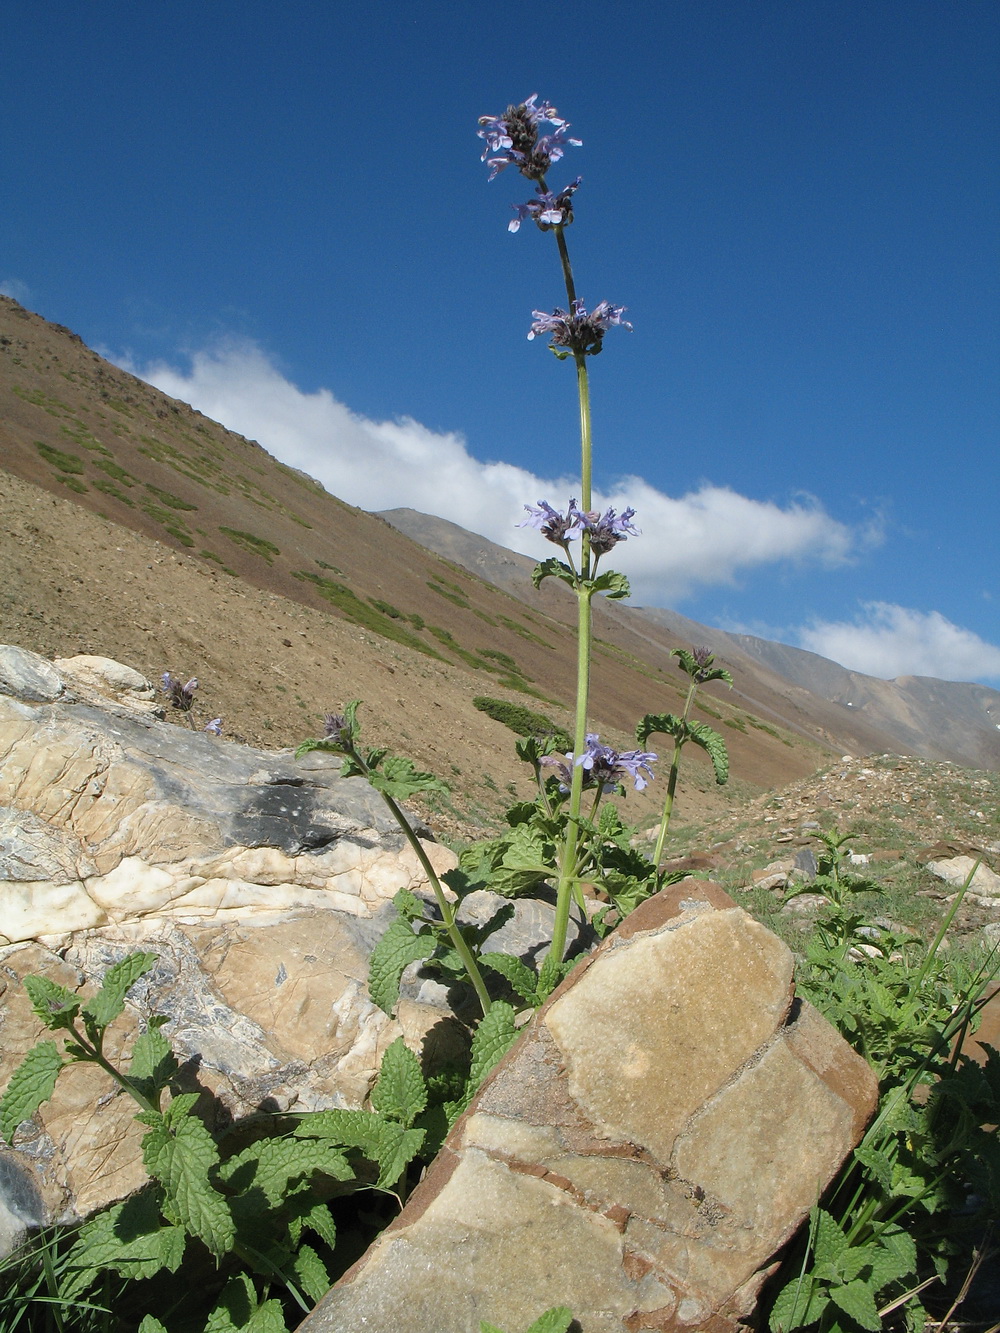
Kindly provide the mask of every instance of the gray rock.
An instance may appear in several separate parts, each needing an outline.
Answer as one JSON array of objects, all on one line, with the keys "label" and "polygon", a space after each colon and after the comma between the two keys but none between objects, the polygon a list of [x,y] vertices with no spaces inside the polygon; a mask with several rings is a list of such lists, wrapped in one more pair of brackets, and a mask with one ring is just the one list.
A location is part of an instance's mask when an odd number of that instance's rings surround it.
[{"label": "gray rock", "polygon": [[58,671],[44,658],[37,654],[13,645],[0,645],[0,693],[5,694],[31,702],[42,702],[55,700],[63,693],[64,687]]}]

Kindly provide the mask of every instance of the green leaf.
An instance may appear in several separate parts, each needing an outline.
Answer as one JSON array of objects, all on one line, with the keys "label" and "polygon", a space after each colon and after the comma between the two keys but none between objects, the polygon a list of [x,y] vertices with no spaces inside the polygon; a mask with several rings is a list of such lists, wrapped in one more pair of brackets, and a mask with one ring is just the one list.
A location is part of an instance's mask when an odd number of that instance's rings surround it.
[{"label": "green leaf", "polygon": [[393,904],[401,917],[411,921],[421,920],[424,915],[426,904],[420,897],[408,890],[398,890],[392,900]]},{"label": "green leaf", "polygon": [[150,1314],[146,1314],[143,1318],[138,1329],[138,1333],[168,1333],[166,1327],[154,1316]]},{"label": "green leaf", "polygon": [[775,1300],[771,1313],[769,1326],[772,1333],[792,1333],[798,1329],[807,1327],[817,1322],[830,1304],[830,1297],[827,1289],[819,1284],[808,1273],[792,1278],[782,1289]]},{"label": "green leaf", "polygon": [[124,1278],[137,1280],[151,1277],[164,1269],[173,1273],[181,1266],[188,1236],[182,1226],[164,1224],[160,1207],[162,1196],[159,1190],[149,1189],[98,1213],[82,1227],[69,1255],[69,1267],[80,1272],[82,1280],[76,1290],[84,1290],[101,1270],[110,1269]]},{"label": "green leaf", "polygon": [[624,574],[613,571],[605,571],[590,583],[592,591],[596,594],[604,594],[610,601],[630,597],[630,583]]},{"label": "green leaf", "polygon": [[251,1279],[244,1273],[239,1273],[227,1282],[220,1295],[218,1302],[211,1312],[205,1325],[205,1333],[237,1333],[248,1328],[252,1315],[256,1309],[257,1295]]},{"label": "green leaf", "polygon": [[71,1029],[73,1021],[79,1012],[82,1002],[73,992],[43,976],[28,975],[24,979],[24,985],[32,1004],[33,1010],[49,1030]]},{"label": "green leaf", "polygon": [[538,977],[520,958],[499,951],[480,955],[479,962],[481,967],[485,967],[503,976],[521,998],[532,1003],[538,1003]]},{"label": "green leaf", "polygon": [[290,1137],[258,1140],[227,1161],[218,1171],[219,1178],[244,1194],[251,1190],[260,1190],[272,1207],[277,1207],[288,1193],[291,1184],[318,1173],[339,1181],[353,1180],[355,1174],[343,1154],[330,1141]]},{"label": "green leaf", "polygon": [[417,770],[409,758],[398,756],[388,756],[380,769],[369,773],[368,778],[373,788],[399,802],[405,801],[422,792],[436,792],[447,793],[450,789],[447,784],[428,772]]},{"label": "green leaf", "polygon": [[659,714],[646,714],[637,725],[635,734],[639,745],[644,747],[652,734],[664,734],[683,744],[688,738],[687,724],[679,717],[671,713],[661,713]]},{"label": "green leaf", "polygon": [[554,1307],[547,1311],[527,1329],[525,1333],[566,1333],[573,1318],[572,1312],[566,1307]]},{"label": "green leaf", "polygon": [[399,1121],[408,1129],[427,1104],[427,1092],[419,1061],[400,1036],[386,1049],[380,1068],[378,1078],[371,1092],[371,1105],[383,1115]]},{"label": "green leaf", "polygon": [[472,1039],[469,1084],[470,1088],[477,1089],[485,1077],[513,1045],[519,1035],[515,1022],[515,1012],[512,1006],[502,1001],[496,1001],[481,1021]]},{"label": "green leaf", "polygon": [[0,1104],[0,1133],[9,1144],[18,1125],[32,1117],[41,1105],[51,1097],[59,1073],[65,1062],[54,1042],[44,1041],[32,1048],[12,1075]]},{"label": "green leaf", "polygon": [[688,723],[689,737],[707,753],[712,763],[717,785],[725,785],[729,775],[729,760],[727,748],[721,736],[706,724],[695,721]]},{"label": "green leaf", "polygon": [[560,561],[555,557],[550,557],[536,565],[532,573],[532,581],[536,591],[545,578],[554,577],[568,584],[575,589],[578,584],[578,578],[570,566]]},{"label": "green leaf", "polygon": [[133,1045],[128,1079],[148,1098],[155,1101],[157,1094],[166,1087],[177,1072],[178,1064],[170,1045],[159,1030],[159,1023],[154,1023],[136,1039]]},{"label": "green leaf", "polygon": [[822,1209],[814,1209],[812,1213],[814,1264],[836,1264],[849,1245],[846,1235],[832,1216]]},{"label": "green leaf", "polygon": [[406,1167],[423,1145],[425,1134],[424,1129],[406,1128],[395,1122],[383,1120],[380,1126],[377,1159],[380,1171],[377,1183],[378,1188],[389,1190],[398,1182]]},{"label": "green leaf", "polygon": [[106,973],[100,991],[83,1006],[83,1016],[99,1028],[105,1028],[122,1012],[126,995],[133,985],[155,965],[159,955],[151,953],[137,952],[125,956]]},{"label": "green leaf", "polygon": [[545,959],[539,973],[538,992],[540,1000],[544,1001],[569,974],[572,970],[577,960],[566,959],[558,963],[550,953]]},{"label": "green leaf", "polygon": [[336,1246],[337,1235],[334,1220],[326,1204],[321,1202],[313,1202],[308,1196],[304,1196],[302,1202],[303,1211],[294,1214],[289,1220],[289,1234],[293,1244],[298,1244],[303,1233],[308,1230],[313,1232],[332,1249]]},{"label": "green leaf", "polygon": [[292,1132],[295,1138],[324,1138],[346,1147],[357,1147],[374,1160],[377,1154],[381,1119],[376,1113],[358,1110],[332,1109],[306,1114]]},{"label": "green leaf", "polygon": [[[143,1158],[148,1172],[164,1185],[167,1209],[191,1234],[200,1238],[214,1255],[220,1256],[231,1248],[234,1238],[234,1223],[225,1199],[210,1185],[209,1174],[218,1165],[218,1151],[208,1131],[200,1121],[190,1116],[167,1118],[182,1099],[177,1098],[163,1117],[156,1117],[146,1112],[137,1118],[153,1126],[142,1142]],[[190,1094],[196,1101],[198,1094]]]},{"label": "green leaf", "polygon": [[327,1269],[317,1252],[307,1244],[302,1244],[292,1261],[292,1270],[302,1289],[313,1302],[317,1302],[325,1295],[331,1284]]},{"label": "green leaf", "polygon": [[730,673],[722,668],[713,668],[712,664],[716,658],[710,652],[700,664],[691,652],[681,648],[671,649],[671,655],[677,657],[682,670],[700,684],[722,679],[732,687],[733,679]]},{"label": "green leaf", "polygon": [[430,932],[420,935],[415,934],[408,920],[401,917],[393,921],[374,948],[370,961],[368,985],[371,998],[385,1013],[391,1014],[399,996],[399,983],[403,972],[410,963],[428,958],[435,948],[435,939]]},{"label": "green leaf", "polygon": [[873,1290],[867,1282],[857,1279],[846,1284],[831,1286],[829,1293],[833,1302],[861,1327],[874,1333],[878,1333],[882,1326],[875,1303]]}]

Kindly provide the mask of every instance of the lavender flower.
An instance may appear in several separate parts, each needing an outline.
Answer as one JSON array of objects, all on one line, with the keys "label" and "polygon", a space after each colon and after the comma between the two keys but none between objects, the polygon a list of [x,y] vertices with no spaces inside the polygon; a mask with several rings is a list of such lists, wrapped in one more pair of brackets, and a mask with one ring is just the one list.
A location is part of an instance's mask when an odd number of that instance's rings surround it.
[{"label": "lavender flower", "polygon": [[344,714],[327,714],[324,720],[324,739],[332,740],[339,745],[349,744],[353,738],[353,732]]},{"label": "lavender flower", "polygon": [[578,177],[557,194],[545,191],[540,185],[536,188],[537,199],[512,206],[517,216],[508,225],[508,229],[512,234],[518,231],[522,222],[529,219],[534,220],[541,230],[546,231],[557,225],[568,225],[573,221],[572,196],[581,184],[582,177]]},{"label": "lavender flower", "polygon": [[208,722],[204,727],[204,731],[217,737],[221,736],[222,732],[222,727],[221,718],[215,718]]},{"label": "lavender flower", "polygon": [[515,526],[536,528],[549,540],[556,544],[564,547],[583,530],[584,517],[577,508],[575,500],[571,498],[565,516],[554,509],[544,500],[540,500],[537,506],[524,505],[530,517]]},{"label": "lavender flower", "polygon": [[609,328],[619,325],[632,330],[632,324],[622,318],[625,307],[612,305],[604,300],[589,314],[581,300],[575,300],[572,314],[558,307],[550,314],[537,310],[531,311],[534,318],[527,340],[540,336],[551,336],[553,349],[564,348],[576,354],[596,354],[600,352],[604,335]]},{"label": "lavender flower", "polygon": [[[509,106],[501,117],[483,116],[479,118],[480,129],[476,132],[487,144],[481,159],[489,164],[491,181],[509,165],[514,164],[521,173],[530,179],[542,181],[551,164],[562,158],[566,145],[580,146],[581,140],[566,137],[569,123],[558,116],[555,108],[546,102],[536,106],[538,94],[534,94],[523,103]],[[550,134],[539,137],[539,127],[543,122],[553,126]]]},{"label": "lavender flower", "polygon": [[573,767],[582,767],[584,771],[584,789],[598,788],[604,793],[616,790],[626,776],[633,780],[635,790],[641,791],[654,776],[649,766],[658,759],[657,754],[638,750],[619,752],[601,743],[598,735],[591,733],[586,735],[586,748],[578,758],[571,752],[565,756],[565,761],[553,756],[543,758],[540,763],[555,768],[560,781],[560,790],[569,791]]},{"label": "lavender flower", "polygon": [[198,689],[199,682],[195,677],[183,684],[168,671],[161,676],[161,687],[164,693],[168,696],[171,706],[185,712],[189,712],[192,708],[194,692]]},{"label": "lavender flower", "polygon": [[581,515],[585,529],[589,533],[591,553],[596,557],[608,553],[618,542],[626,540],[629,535],[639,535],[631,521],[635,515],[635,509],[627,508],[618,516],[613,508],[608,508],[603,515],[596,512],[591,512]]}]

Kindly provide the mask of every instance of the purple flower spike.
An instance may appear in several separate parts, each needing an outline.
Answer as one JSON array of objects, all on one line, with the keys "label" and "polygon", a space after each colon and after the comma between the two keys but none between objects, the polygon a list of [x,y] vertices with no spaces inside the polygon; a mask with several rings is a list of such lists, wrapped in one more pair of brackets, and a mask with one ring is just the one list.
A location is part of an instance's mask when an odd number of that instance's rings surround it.
[{"label": "purple flower spike", "polygon": [[515,234],[524,220],[534,220],[541,230],[548,230],[557,225],[568,225],[573,221],[572,196],[581,184],[582,177],[578,177],[556,195],[545,191],[539,185],[536,190],[538,198],[523,204],[511,205],[517,215],[508,225],[508,230]]},{"label": "purple flower spike", "polygon": [[[578,758],[569,753],[565,758],[575,767],[582,767],[585,771],[584,786],[588,788],[599,787],[602,792],[614,791],[626,776],[631,778],[637,791],[643,790],[654,775],[650,766],[659,757],[654,753],[638,751],[617,752],[612,748],[602,744],[597,734],[587,734],[585,751]],[[556,760],[556,767],[566,768]]]},{"label": "purple flower spike", "polygon": [[330,714],[325,716],[324,723],[324,739],[332,740],[339,745],[346,744],[352,740],[352,732],[344,714]]},{"label": "purple flower spike", "polygon": [[582,301],[576,300],[571,313],[557,307],[551,314],[536,310],[532,311],[534,321],[527,336],[530,341],[538,336],[551,336],[553,349],[564,349],[575,354],[592,355],[600,352],[603,338],[609,328],[618,325],[632,330],[632,324],[622,318],[626,308],[603,301],[589,314]]},{"label": "purple flower spike", "polygon": [[583,530],[584,517],[576,507],[576,501],[571,498],[565,516],[556,510],[544,500],[540,500],[537,506],[524,505],[530,517],[515,526],[536,528],[549,540],[556,544],[564,547]]},{"label": "purple flower spike", "polygon": [[[483,116],[479,118],[480,129],[476,132],[487,144],[481,158],[489,164],[491,181],[509,165],[515,165],[521,173],[530,179],[541,181],[549,167],[563,156],[566,145],[580,146],[581,141],[567,137],[568,122],[558,116],[555,108],[547,103],[536,105],[538,95],[534,94],[523,103],[509,106],[501,116]],[[552,126],[552,132],[539,138],[539,126],[544,123]]]},{"label": "purple flower spike", "polygon": [[222,732],[222,727],[221,718],[216,718],[205,724],[204,731],[217,737],[221,736]]},{"label": "purple flower spike", "polygon": [[168,671],[161,676],[161,689],[168,696],[171,706],[186,712],[190,711],[192,706],[194,693],[198,686],[198,681],[195,677],[183,684]]}]

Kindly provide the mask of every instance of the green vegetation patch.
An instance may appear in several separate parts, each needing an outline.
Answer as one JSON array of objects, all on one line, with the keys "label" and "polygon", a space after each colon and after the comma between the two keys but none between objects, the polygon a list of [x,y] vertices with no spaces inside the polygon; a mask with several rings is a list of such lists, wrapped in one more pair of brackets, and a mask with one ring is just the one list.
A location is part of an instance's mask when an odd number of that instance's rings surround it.
[{"label": "green vegetation patch", "polygon": [[391,619],[396,620],[408,619],[403,612],[398,609],[394,605],[382,600],[373,598],[368,598],[369,602],[377,610]]},{"label": "green vegetation patch", "polygon": [[130,507],[134,507],[134,502],[129,496],[118,488],[111,480],[103,478],[99,478],[93,481],[93,485],[95,489],[116,499]]},{"label": "green vegetation patch", "polygon": [[198,506],[188,502],[168,491],[149,483],[145,483],[145,488],[165,505],[174,510],[191,511],[196,511]]},{"label": "green vegetation patch", "polygon": [[219,565],[227,574],[236,577],[236,572],[226,565],[221,558],[215,553],[207,549],[200,550],[200,556],[205,559],[212,561]]},{"label": "green vegetation patch", "polygon": [[340,568],[321,559],[317,558],[316,563],[319,567],[343,576],[343,572]]},{"label": "green vegetation patch", "polygon": [[468,609],[470,604],[465,596],[459,591],[452,591],[428,579],[426,586],[432,591],[456,605],[464,609]]},{"label": "green vegetation patch", "polygon": [[87,492],[89,488],[75,476],[55,474],[58,481],[77,493],[83,493]]},{"label": "green vegetation patch", "polygon": [[51,415],[56,417],[71,413],[72,409],[56,397],[50,396],[39,390],[27,389],[22,386],[15,385],[12,390],[14,394],[23,400],[33,405],[40,406]]},{"label": "green vegetation patch", "polygon": [[496,619],[499,623],[526,640],[546,648],[553,649],[553,645],[534,633],[525,626],[509,617],[498,613]]},{"label": "green vegetation patch", "polygon": [[439,653],[368,602],[361,599],[350,589],[342,584],[307,571],[293,571],[294,578],[310,583],[317,588],[318,592],[349,620],[383,637],[440,660],[444,660]]},{"label": "green vegetation patch", "polygon": [[569,737],[558,725],[545,715],[520,705],[487,696],[476,696],[472,701],[475,708],[522,736],[555,737],[558,747],[566,748],[570,745]]},{"label": "green vegetation patch", "polygon": [[85,470],[84,462],[78,455],[65,453],[55,447],[40,441],[35,441],[35,445],[43,459],[61,472],[69,474],[83,474]]},{"label": "green vegetation patch", "polygon": [[240,547],[264,559],[269,565],[273,564],[273,558],[281,553],[279,548],[272,543],[251,533],[226,527],[220,525],[219,531]]},{"label": "green vegetation patch", "polygon": [[112,460],[103,458],[94,460],[93,466],[101,470],[114,480],[130,488],[135,484],[136,479],[122,467]]},{"label": "green vegetation patch", "polygon": [[493,649],[479,649],[480,656],[494,660],[509,671],[515,674],[524,675],[513,657],[499,650]]}]

